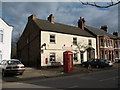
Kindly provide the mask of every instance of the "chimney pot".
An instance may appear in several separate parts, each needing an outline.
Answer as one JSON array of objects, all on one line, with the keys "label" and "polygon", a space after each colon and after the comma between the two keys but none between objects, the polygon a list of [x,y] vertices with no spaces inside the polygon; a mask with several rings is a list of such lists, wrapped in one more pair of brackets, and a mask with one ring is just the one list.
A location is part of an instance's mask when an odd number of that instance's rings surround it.
[{"label": "chimney pot", "polygon": [[102,26],[101,26],[100,30],[101,29],[105,31],[108,32],[108,26],[106,25]]},{"label": "chimney pot", "polygon": [[50,14],[48,18],[47,18],[49,22],[52,22],[50,23],[54,24],[54,18],[53,14]]},{"label": "chimney pot", "polygon": [[78,21],[78,27],[79,27],[83,30],[84,30],[86,22],[84,18],[80,17],[80,19]]},{"label": "chimney pot", "polygon": [[118,32],[113,32],[113,35],[118,36]]}]

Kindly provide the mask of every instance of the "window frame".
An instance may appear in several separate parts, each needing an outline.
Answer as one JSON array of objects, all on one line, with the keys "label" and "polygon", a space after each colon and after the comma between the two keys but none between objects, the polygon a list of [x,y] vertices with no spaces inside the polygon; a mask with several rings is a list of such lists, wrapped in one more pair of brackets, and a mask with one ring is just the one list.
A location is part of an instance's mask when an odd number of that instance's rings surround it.
[{"label": "window frame", "polygon": [[73,37],[73,45],[77,45],[77,37]]},{"label": "window frame", "polygon": [[91,46],[92,46],[92,40],[90,39],[88,39],[88,45]]},{"label": "window frame", "polygon": [[[50,42],[49,40],[50,44],[55,44],[56,42],[56,35],[54,34],[50,34],[49,37]],[[54,38],[52,37],[51,39],[51,36],[54,36]],[[51,41],[52,40],[54,41]]]},{"label": "window frame", "polygon": [[[74,60],[74,61],[78,61],[78,53],[74,53],[74,58],[73,56]],[[76,56],[76,57],[75,58],[75,56]]]},{"label": "window frame", "polygon": [[[0,29],[0,43],[3,43],[3,36],[4,34],[3,29]],[[2,38],[1,39],[1,37],[2,37]]]},{"label": "window frame", "polygon": [[[54,52],[50,52],[49,57],[49,62],[56,62],[56,53]],[[51,60],[52,56],[51,58],[52,54],[54,55],[54,60]]]},{"label": "window frame", "polygon": [[1,55],[0,61],[2,61],[2,55],[3,57],[2,52],[2,50],[0,50],[0,57]]}]

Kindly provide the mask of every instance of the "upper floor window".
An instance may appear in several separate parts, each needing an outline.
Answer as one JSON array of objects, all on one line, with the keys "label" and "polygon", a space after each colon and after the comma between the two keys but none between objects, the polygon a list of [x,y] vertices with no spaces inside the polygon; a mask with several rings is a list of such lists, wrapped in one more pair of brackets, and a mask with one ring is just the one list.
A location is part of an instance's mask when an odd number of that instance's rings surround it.
[{"label": "upper floor window", "polygon": [[118,41],[118,48],[120,48],[120,41]]},{"label": "upper floor window", "polygon": [[90,38],[88,41],[88,45],[92,46],[90,45],[92,45],[92,40]]},{"label": "upper floor window", "polygon": [[112,40],[108,40],[108,46],[112,46],[113,42]]},{"label": "upper floor window", "polygon": [[3,30],[0,30],[0,42],[3,42]]},{"label": "upper floor window", "polygon": [[55,35],[51,34],[53,35],[50,35],[50,43],[55,43]]},{"label": "upper floor window", "polygon": [[106,43],[107,43],[106,39],[101,39],[100,44],[101,42],[101,46],[103,46],[103,47],[107,45]]},{"label": "upper floor window", "polygon": [[110,41],[110,45],[111,47],[113,43],[111,39]]},{"label": "upper floor window", "polygon": [[76,45],[77,43],[77,38],[75,37],[73,37],[73,44]]},{"label": "upper floor window", "polygon": [[104,46],[104,41],[105,40],[101,39],[101,46]]},{"label": "upper floor window", "polygon": [[120,48],[120,41],[116,40],[115,43],[115,48]]}]

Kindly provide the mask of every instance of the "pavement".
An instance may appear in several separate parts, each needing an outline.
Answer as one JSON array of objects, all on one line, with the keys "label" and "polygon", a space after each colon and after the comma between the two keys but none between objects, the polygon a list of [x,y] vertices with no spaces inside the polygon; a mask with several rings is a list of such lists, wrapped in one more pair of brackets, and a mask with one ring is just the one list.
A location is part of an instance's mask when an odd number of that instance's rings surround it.
[{"label": "pavement", "polygon": [[19,75],[15,76],[11,75],[13,76],[7,76],[2,78],[2,81],[5,82],[11,82],[22,81],[36,79],[40,78],[38,79],[50,78],[55,77],[66,76],[76,74],[84,74],[96,72],[100,71],[109,70],[120,68],[120,63],[114,63],[113,67],[99,68],[100,69],[94,68],[93,67],[90,71],[88,68],[83,67],[79,65],[74,66],[74,70],[72,72],[66,73],[63,72],[63,67],[55,68],[57,67],[52,67],[39,69],[26,67],[26,69],[23,74],[24,75]]}]

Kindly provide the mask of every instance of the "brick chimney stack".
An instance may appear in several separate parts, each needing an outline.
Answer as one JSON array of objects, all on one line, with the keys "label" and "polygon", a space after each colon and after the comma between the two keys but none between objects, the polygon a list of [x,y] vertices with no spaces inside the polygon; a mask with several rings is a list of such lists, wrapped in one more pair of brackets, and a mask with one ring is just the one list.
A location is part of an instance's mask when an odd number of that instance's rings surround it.
[{"label": "brick chimney stack", "polygon": [[32,15],[28,17],[28,20],[32,20],[36,19],[36,15],[32,14]]},{"label": "brick chimney stack", "polygon": [[101,29],[105,31],[108,32],[108,26],[106,25],[102,26],[101,26],[100,30]]},{"label": "brick chimney stack", "polygon": [[113,32],[114,37],[115,36],[118,36],[118,32]]},{"label": "brick chimney stack", "polygon": [[54,24],[54,18],[53,14],[50,14],[48,18],[47,18],[49,22],[52,22],[50,23]]},{"label": "brick chimney stack", "polygon": [[78,21],[78,27],[79,27],[83,30],[84,30],[86,22],[84,18],[80,17],[80,19]]}]

